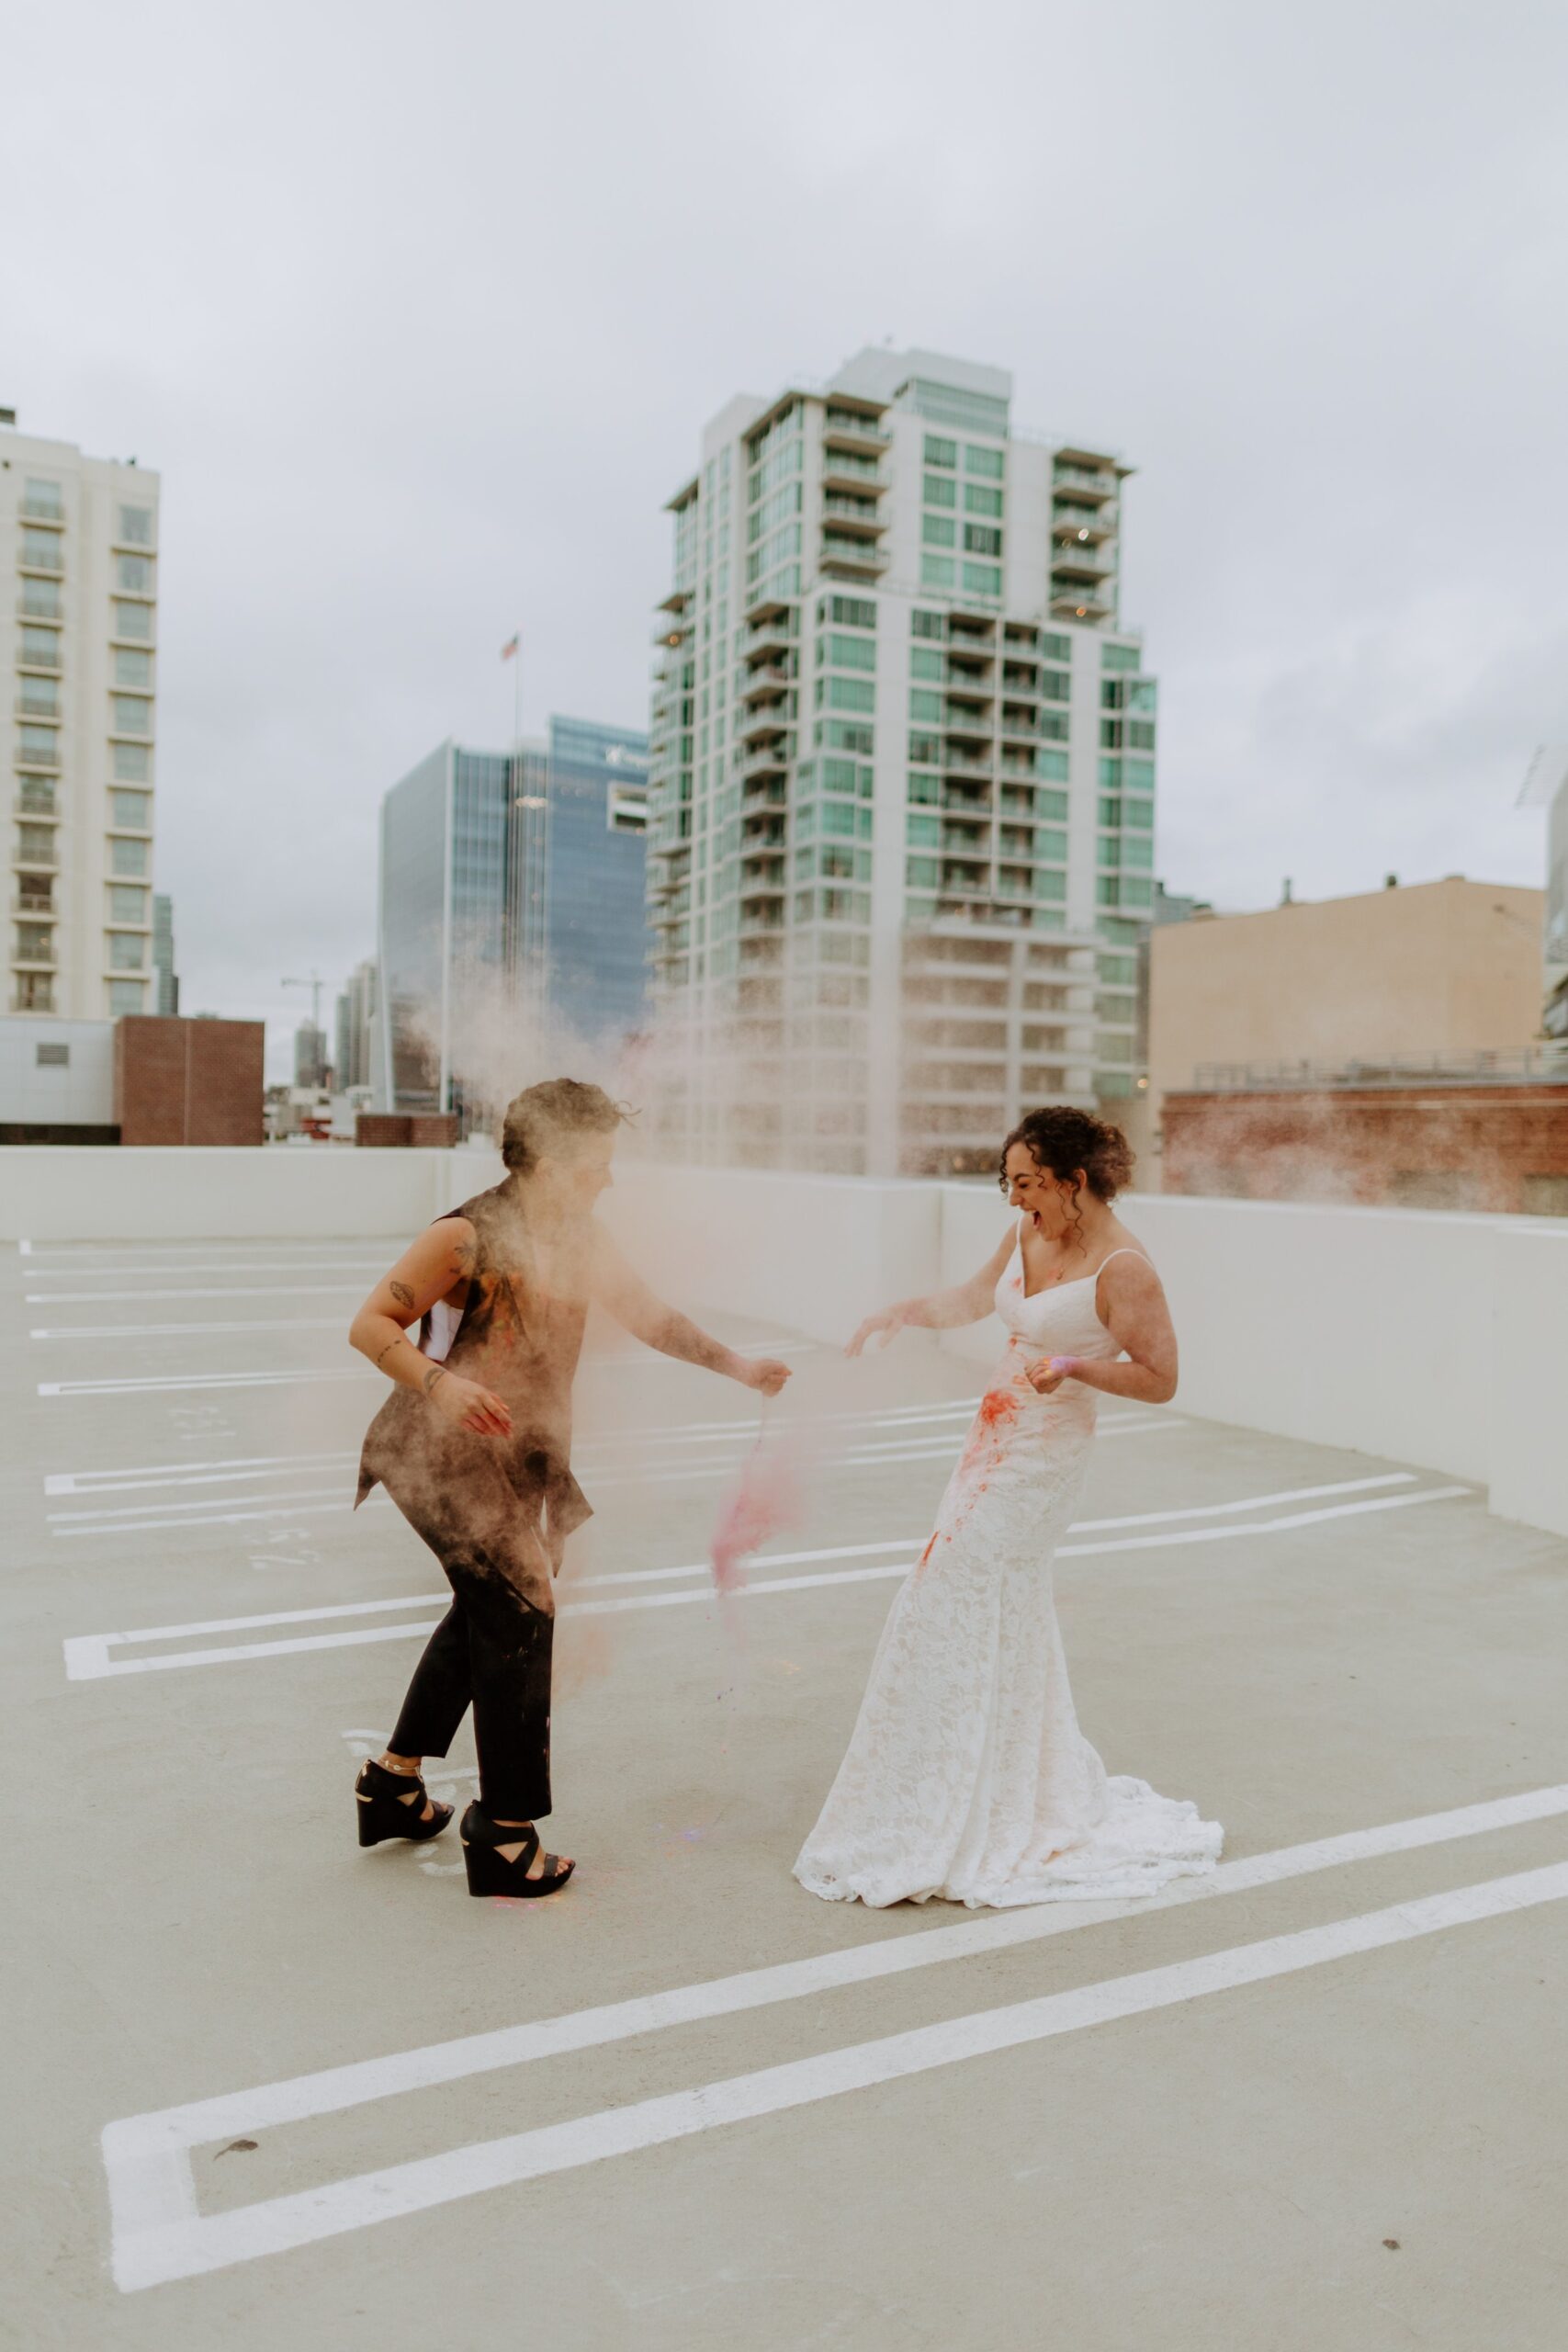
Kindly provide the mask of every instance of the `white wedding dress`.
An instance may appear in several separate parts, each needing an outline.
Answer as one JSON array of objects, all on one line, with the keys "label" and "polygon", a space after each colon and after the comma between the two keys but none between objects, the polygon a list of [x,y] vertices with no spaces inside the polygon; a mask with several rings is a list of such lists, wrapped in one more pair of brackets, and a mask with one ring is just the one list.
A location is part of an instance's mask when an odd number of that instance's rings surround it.
[{"label": "white wedding dress", "polygon": [[942,1498],[931,1541],[894,1600],[848,1751],[819,1817],[794,1866],[802,1885],[820,1897],[881,1905],[941,1897],[977,1907],[1139,1895],[1215,1865],[1224,1833],[1190,1802],[1163,1798],[1138,1778],[1110,1775],[1077,1725],[1053,1596],[1053,1552],[1073,1517],[1087,1470],[1099,1393],[1068,1379],[1048,1398],[1029,1387],[1022,1366],[1043,1354],[1113,1357],[1119,1351],[1095,1311],[1097,1274],[1025,1296],[1022,1257],[1017,1245],[996,1289],[996,1307],[1010,1336]]}]

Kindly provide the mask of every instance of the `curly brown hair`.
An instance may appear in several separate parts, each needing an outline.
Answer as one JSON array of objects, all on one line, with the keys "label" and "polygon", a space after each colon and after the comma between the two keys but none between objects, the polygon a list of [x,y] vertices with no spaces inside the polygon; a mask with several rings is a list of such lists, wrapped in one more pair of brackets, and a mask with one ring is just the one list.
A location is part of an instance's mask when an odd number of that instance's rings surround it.
[{"label": "curly brown hair", "polygon": [[1026,1146],[1038,1166],[1066,1182],[1080,1169],[1089,1193],[1107,1204],[1131,1180],[1135,1158],[1122,1131],[1114,1125],[1074,1105],[1059,1104],[1030,1111],[1007,1137],[999,1156],[998,1181],[1004,1193],[1008,1190],[1007,1154],[1015,1144]]},{"label": "curly brown hair", "polygon": [[555,1155],[574,1137],[590,1133],[608,1133],[629,1122],[630,1114],[597,1085],[570,1079],[558,1079],[532,1085],[507,1105],[500,1144],[503,1164],[513,1173],[528,1174],[539,1159]]}]

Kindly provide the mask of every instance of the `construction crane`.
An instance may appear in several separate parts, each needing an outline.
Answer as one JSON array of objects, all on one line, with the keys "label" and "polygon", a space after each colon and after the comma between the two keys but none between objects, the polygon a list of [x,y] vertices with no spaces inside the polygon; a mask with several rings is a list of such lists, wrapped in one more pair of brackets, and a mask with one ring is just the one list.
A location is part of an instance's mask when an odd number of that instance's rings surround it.
[{"label": "construction crane", "polygon": [[285,978],[280,984],[285,987],[310,988],[312,993],[311,1005],[311,1026],[321,1033],[320,1009],[321,989],[326,985],[321,975],[313,971],[308,978]]},{"label": "construction crane", "polygon": [[321,1025],[321,997],[325,982],[318,973],[313,970],[307,978],[285,978],[280,984],[286,988],[309,988],[311,992],[311,1029],[315,1039],[316,1070],[315,1083],[321,1083],[330,1066],[325,1036]]}]

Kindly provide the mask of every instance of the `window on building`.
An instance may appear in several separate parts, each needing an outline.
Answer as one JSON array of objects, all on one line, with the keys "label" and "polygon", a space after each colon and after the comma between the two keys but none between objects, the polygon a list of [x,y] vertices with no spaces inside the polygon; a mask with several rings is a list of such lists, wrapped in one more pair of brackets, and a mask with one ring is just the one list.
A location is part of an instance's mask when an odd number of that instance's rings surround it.
[{"label": "window on building", "polygon": [[120,554],[115,558],[115,581],[118,591],[132,594],[152,594],[153,583],[153,567],[150,559],[137,555]]},{"label": "window on building", "polygon": [[16,960],[26,963],[53,963],[53,931],[51,925],[19,922],[15,929]]},{"label": "window on building", "polygon": [[817,730],[817,741],[833,749],[848,751],[868,756],[874,752],[874,731],[871,728],[850,721],[829,719],[820,724]]},{"label": "window on building", "polygon": [[1100,695],[1100,704],[1102,708],[1110,710],[1120,710],[1123,706],[1123,683],[1120,678],[1102,681]]},{"label": "window on building", "polygon": [[922,539],[926,545],[945,548],[953,547],[956,543],[957,526],[954,520],[940,514],[927,514],[922,518]]},{"label": "window on building", "polygon": [[1041,671],[1041,694],[1044,699],[1066,702],[1070,699],[1070,673],[1056,668],[1047,668]]},{"label": "window on building", "polygon": [[1035,772],[1038,775],[1055,781],[1066,781],[1068,775],[1068,754],[1063,751],[1041,748],[1035,753]]},{"label": "window on building", "polygon": [[833,675],[817,681],[817,706],[869,712],[874,708],[875,689],[874,681]]},{"label": "window on building", "polygon": [[33,815],[54,815],[57,808],[54,782],[52,778],[35,775],[21,775],[17,781],[17,807],[20,811]]},{"label": "window on building", "polygon": [[24,626],[19,632],[19,661],[23,666],[55,671],[60,665],[61,641],[57,632],[46,628]]},{"label": "window on building", "polygon": [[146,960],[146,940],[141,933],[116,931],[107,934],[108,966],[111,970],[132,971],[144,969]]},{"label": "window on building", "polygon": [[152,731],[151,720],[152,706],[149,701],[134,695],[117,694],[111,695],[112,724],[116,732],[134,736],[149,736]]},{"label": "window on building", "polygon": [[70,1047],[67,1042],[39,1042],[35,1046],[35,1068],[64,1068],[70,1066]]},{"label": "window on building", "polygon": [[1067,855],[1067,837],[1065,831],[1038,825],[1035,830],[1035,855],[1039,858],[1065,863]]},{"label": "window on building", "polygon": [[1001,591],[1001,573],[998,566],[965,561],[962,568],[963,587],[966,594],[988,597],[999,597]]},{"label": "window on building", "polygon": [[936,859],[910,856],[906,859],[906,882],[908,887],[919,889],[935,889],[939,880],[939,865]]},{"label": "window on building", "polygon": [[999,491],[976,481],[966,481],[964,492],[964,505],[966,513],[976,515],[1000,518],[1003,513],[1003,493]]},{"label": "window on building", "polygon": [[1072,657],[1072,639],[1065,634],[1046,632],[1043,639],[1042,645],[1044,657],[1047,661],[1070,664]]},{"label": "window on building", "polygon": [[151,689],[152,681],[151,654],[142,650],[121,647],[116,649],[114,656],[114,678],[116,685]]},{"label": "window on building", "polygon": [[1130,828],[1145,831],[1152,830],[1154,822],[1154,807],[1152,801],[1129,797],[1122,804],[1122,822]]},{"label": "window on building", "polygon": [[871,600],[835,596],[829,600],[829,617],[834,624],[843,627],[875,629],[877,605]]},{"label": "window on building", "polygon": [[941,779],[935,773],[912,772],[908,775],[908,797],[910,802],[931,805],[939,804],[941,797]]},{"label": "window on building", "polygon": [[147,891],[133,885],[109,884],[108,888],[110,922],[117,924],[145,924],[147,918]]},{"label": "window on building", "polygon": [[56,582],[26,578],[20,584],[20,612],[24,617],[61,620],[63,616],[61,591]]},{"label": "window on building", "polygon": [[1036,812],[1039,817],[1065,822],[1068,815],[1068,796],[1064,792],[1042,789],[1035,793]]},{"label": "window on building", "polygon": [[1106,750],[1119,750],[1122,741],[1122,721],[1101,718],[1100,725],[1100,743]]},{"label": "window on building", "polygon": [[946,634],[946,617],[943,614],[917,608],[912,612],[911,620],[912,636],[940,639]]},{"label": "window on building", "polygon": [[940,649],[915,644],[910,650],[910,673],[912,677],[930,680],[942,680],[946,674],[945,654]]},{"label": "window on building", "polygon": [[990,480],[1001,480],[1004,473],[1004,455],[1001,450],[976,445],[964,444],[964,470],[966,474]]},{"label": "window on building", "polygon": [[1151,712],[1156,709],[1157,702],[1157,681],[1148,678],[1136,678],[1127,681],[1127,701],[1130,709]]},{"label": "window on building", "polygon": [[953,469],[957,466],[957,445],[955,441],[927,434],[924,438],[923,455],[925,465]]},{"label": "window on building", "polygon": [[1053,902],[1065,900],[1066,894],[1066,876],[1065,872],[1046,866],[1035,866],[1033,876],[1033,894],[1036,899]]},{"label": "window on building", "polygon": [[1151,870],[1154,863],[1154,843],[1152,835],[1145,833],[1123,835],[1122,849],[1122,859],[1124,866]]},{"label": "window on building", "polygon": [[1122,763],[1128,790],[1152,793],[1155,787],[1154,763],[1148,760],[1129,758]]},{"label": "window on building", "polygon": [[34,724],[22,724],[18,732],[18,754],[25,763],[58,763],[58,735],[53,728]]},{"label": "window on building", "polygon": [[29,716],[55,719],[60,716],[60,689],[56,679],[25,675],[21,680],[17,699],[17,709]]},{"label": "window on building", "polygon": [[55,859],[55,831],[53,826],[23,821],[17,825],[16,855],[19,863],[35,865],[52,865]]},{"label": "window on building", "polygon": [[964,529],[964,548],[969,553],[999,557],[1002,551],[1002,532],[994,526],[965,523]]},{"label": "window on building", "polygon": [[957,483],[955,478],[928,473],[923,481],[923,500],[928,506],[950,509],[955,507],[957,497]]},{"label": "window on building", "polygon": [[1101,668],[1108,672],[1136,672],[1141,664],[1141,647],[1104,642],[1101,647]]},{"label": "window on building", "polygon": [[112,773],[116,779],[131,782],[145,780],[150,774],[150,758],[148,747],[144,744],[118,741],[111,746]]},{"label": "window on building", "polygon": [[153,545],[152,510],[143,506],[122,504],[119,509],[119,543],[130,547],[150,548]]},{"label": "window on building", "polygon": [[941,694],[921,688],[911,688],[909,695],[909,716],[912,720],[928,724],[940,724],[943,716],[943,698]]},{"label": "window on building", "polygon": [[117,979],[107,983],[108,1012],[113,1018],[140,1014],[143,1010],[145,1000],[145,987],[141,981]]},{"label": "window on building", "polygon": [[61,539],[52,532],[24,527],[20,534],[19,563],[23,567],[51,574],[61,573],[64,569]]},{"label": "window on building", "polygon": [[149,871],[149,845],[144,841],[116,836],[110,840],[110,872],[114,876],[125,878],[146,878]]},{"label": "window on building", "polygon": [[872,671],[876,667],[876,644],[874,639],[832,634],[818,640],[818,656],[819,664],[824,661],[836,667]]},{"label": "window on building", "polygon": [[20,509],[22,516],[58,521],[63,519],[64,512],[61,483],[33,477],[25,484]]},{"label": "window on building", "polygon": [[907,842],[910,848],[936,848],[941,846],[942,835],[942,822],[940,817],[910,812],[907,817]]},{"label": "window on building", "polygon": [[117,599],[113,605],[113,634],[118,638],[151,639],[152,615],[151,608],[144,604]]},{"label": "window on building", "polygon": [[1154,751],[1156,744],[1156,725],[1154,721],[1142,719],[1129,719],[1126,723],[1126,740],[1128,747],[1133,750]]},{"label": "window on building", "polygon": [[1098,959],[1099,978],[1104,983],[1132,987],[1136,982],[1136,959],[1130,956],[1100,955]]},{"label": "window on building", "polygon": [[924,553],[921,559],[920,583],[923,588],[952,589],[956,585],[956,565],[953,558]]}]

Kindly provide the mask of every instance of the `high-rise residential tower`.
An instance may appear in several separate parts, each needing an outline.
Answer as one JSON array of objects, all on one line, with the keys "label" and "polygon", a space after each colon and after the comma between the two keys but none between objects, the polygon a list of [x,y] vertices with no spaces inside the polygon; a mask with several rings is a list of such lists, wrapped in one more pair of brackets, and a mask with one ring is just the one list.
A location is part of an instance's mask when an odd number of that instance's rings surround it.
[{"label": "high-rise residential tower", "polygon": [[444,744],[387,794],[382,804],[378,931],[380,1068],[374,1075],[378,1103],[391,1111],[457,1113],[466,1123],[494,1109],[493,1095],[547,1036],[603,1045],[613,1052],[641,1031],[646,1016],[648,957],[644,863],[649,741],[640,731],[552,717],[547,740],[507,753]]},{"label": "high-rise residential tower", "polygon": [[987,1169],[1019,1111],[1044,1099],[1122,1102],[1135,1091],[1137,943],[1152,904],[1156,694],[1135,636],[1120,627],[1119,555],[1123,465],[1101,448],[1015,427],[1007,372],[919,351],[861,352],[829,383],[733,399],[704,432],[700,469],[674,496],[674,580],[657,623],[648,862],[657,1011],[669,1075],[658,1115],[661,1148],[696,1160],[878,1173]]},{"label": "high-rise residential tower", "polygon": [[153,1001],[150,1010],[161,1016],[178,1016],[180,986],[176,967],[172,897],[155,892],[152,899],[153,920],[152,959],[153,974]]},{"label": "high-rise residential tower", "polygon": [[22,435],[0,410],[0,571],[14,585],[0,605],[0,662],[12,684],[9,970],[5,1012],[91,1019],[152,1011],[152,830],[159,478],[133,463],[89,458],[72,444]]}]

